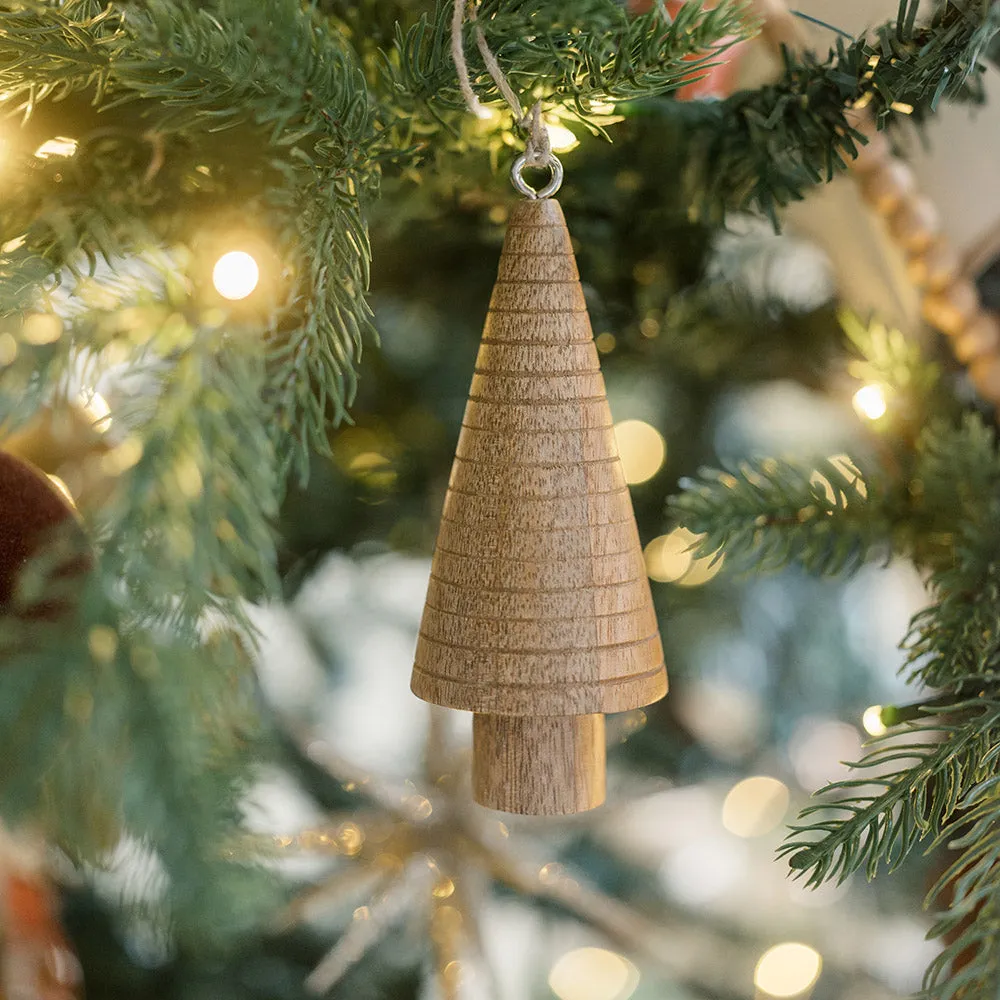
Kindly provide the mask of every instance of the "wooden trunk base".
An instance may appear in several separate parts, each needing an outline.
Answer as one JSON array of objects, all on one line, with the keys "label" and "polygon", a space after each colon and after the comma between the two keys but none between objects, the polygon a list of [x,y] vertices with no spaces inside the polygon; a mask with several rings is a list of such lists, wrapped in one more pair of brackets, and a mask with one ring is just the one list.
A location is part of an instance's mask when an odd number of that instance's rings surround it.
[{"label": "wooden trunk base", "polygon": [[502,716],[476,713],[473,725],[473,784],[475,801],[494,810],[533,815],[563,815],[586,811],[602,804],[605,798],[606,754],[604,714],[571,716]]}]

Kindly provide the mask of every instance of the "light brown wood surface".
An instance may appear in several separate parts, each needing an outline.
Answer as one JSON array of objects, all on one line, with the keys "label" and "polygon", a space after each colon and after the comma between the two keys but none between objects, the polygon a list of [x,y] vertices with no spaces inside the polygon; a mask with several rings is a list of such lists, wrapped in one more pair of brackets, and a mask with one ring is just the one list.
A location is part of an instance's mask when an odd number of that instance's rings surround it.
[{"label": "light brown wood surface", "polygon": [[[590,807],[603,797],[603,742],[598,755],[593,745],[605,712],[630,710],[661,698],[667,687],[662,650],[631,501],[618,455],[603,378],[565,221],[555,200],[521,201],[513,210],[481,343],[447,493],[415,659],[412,690],[431,703],[475,712],[477,799],[487,805],[522,812],[567,812]],[[521,790],[504,798],[504,774]]]},{"label": "light brown wood surface", "polygon": [[531,716],[517,718],[476,714],[473,726],[473,786],[476,802],[493,809],[531,815],[565,815],[588,810],[602,804],[605,798],[605,718],[600,714],[561,717]]}]

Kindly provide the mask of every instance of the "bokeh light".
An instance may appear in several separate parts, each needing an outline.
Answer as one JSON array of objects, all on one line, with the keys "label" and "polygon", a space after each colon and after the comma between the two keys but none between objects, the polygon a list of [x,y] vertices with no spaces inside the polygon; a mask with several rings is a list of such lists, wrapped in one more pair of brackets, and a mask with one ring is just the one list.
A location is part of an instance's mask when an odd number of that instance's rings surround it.
[{"label": "bokeh light", "polygon": [[103,396],[95,390],[90,390],[79,394],[77,400],[84,413],[91,424],[92,429],[102,432],[106,431],[111,423],[111,408]]},{"label": "bokeh light", "polygon": [[684,528],[678,528],[668,534],[659,536],[648,543],[644,550],[644,554],[647,576],[657,582],[676,582],[688,571],[692,563],[691,545],[698,541],[698,536]]},{"label": "bokeh light", "polygon": [[846,778],[848,770],[846,762],[857,761],[862,755],[862,737],[856,726],[837,719],[808,715],[801,718],[793,730],[789,739],[788,752],[796,778],[803,788],[811,793],[831,782]]},{"label": "bokeh light", "polygon": [[614,428],[619,453],[624,470],[626,482],[630,485],[638,485],[651,479],[663,466],[666,456],[666,442],[658,430],[646,422],[639,420],[625,420],[616,424]]},{"label": "bokeh light", "polygon": [[751,838],[767,834],[780,825],[787,811],[790,797],[788,787],[780,780],[766,776],[753,776],[738,782],[729,792],[724,801],[722,811],[722,821],[726,830],[740,837]]},{"label": "bokeh light", "polygon": [[579,144],[579,140],[573,131],[561,123],[546,123],[551,147],[554,153],[566,153],[576,148]]},{"label": "bokeh light", "polygon": [[250,254],[243,251],[231,251],[222,255],[215,264],[212,277],[214,286],[220,295],[229,300],[236,301],[248,297],[258,285],[260,274],[257,262]]},{"label": "bokeh light", "polygon": [[717,553],[695,559],[692,550],[703,537],[679,526],[668,534],[656,537],[647,544],[644,550],[644,556],[647,575],[655,582],[678,584],[685,587],[695,587],[703,585],[715,577],[722,568],[725,559]]},{"label": "bokeh light", "polygon": [[876,420],[884,416],[888,408],[888,404],[884,387],[876,383],[870,383],[857,390],[853,397],[853,406],[859,415],[870,420]]},{"label": "bokeh light", "polygon": [[769,949],[762,955],[755,968],[754,983],[758,990],[771,997],[786,998],[802,995],[814,985],[820,974],[822,966],[822,956],[810,946],[796,942],[784,942]]},{"label": "bokeh light", "polygon": [[689,569],[680,579],[676,581],[678,585],[690,588],[700,586],[712,580],[722,570],[724,563],[724,556],[714,554],[700,558],[693,559]]},{"label": "bokeh light", "polygon": [[862,717],[862,725],[864,729],[869,735],[877,737],[886,734],[887,728],[882,718],[883,709],[883,705],[872,705],[865,710]]},{"label": "bokeh light", "polygon": [[627,1000],[635,991],[639,982],[639,975],[634,965],[621,955],[602,948],[586,947],[573,950],[559,958],[551,969],[548,979],[549,988],[561,1000]]},{"label": "bokeh light", "polygon": [[58,316],[51,313],[32,313],[25,317],[21,329],[21,337],[27,343],[37,346],[53,343],[59,340],[63,331],[63,320]]},{"label": "bokeh light", "polygon": [[70,158],[74,155],[78,147],[78,143],[75,139],[62,136],[57,136],[42,143],[36,150],[34,154],[36,158],[44,160],[54,157]]}]

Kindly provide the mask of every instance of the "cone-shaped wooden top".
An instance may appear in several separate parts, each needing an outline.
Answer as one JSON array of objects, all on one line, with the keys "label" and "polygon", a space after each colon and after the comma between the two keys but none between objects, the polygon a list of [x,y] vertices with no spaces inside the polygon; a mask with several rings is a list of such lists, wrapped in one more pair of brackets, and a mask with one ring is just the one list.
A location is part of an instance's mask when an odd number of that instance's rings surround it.
[{"label": "cone-shaped wooden top", "polygon": [[493,715],[579,715],[629,710],[661,698],[667,685],[660,640],[629,493],[617,451],[606,393],[567,228],[558,202],[549,199],[520,201],[512,212],[447,494],[416,656],[411,688],[419,697],[436,704]]}]

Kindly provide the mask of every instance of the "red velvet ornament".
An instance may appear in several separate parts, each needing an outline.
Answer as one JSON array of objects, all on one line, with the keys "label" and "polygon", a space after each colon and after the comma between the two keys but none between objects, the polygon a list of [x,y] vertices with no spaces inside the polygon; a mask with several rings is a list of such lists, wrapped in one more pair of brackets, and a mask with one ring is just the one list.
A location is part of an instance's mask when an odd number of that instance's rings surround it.
[{"label": "red velvet ornament", "polygon": [[[16,593],[18,577],[26,565],[59,526],[74,518],[74,509],[69,501],[45,475],[27,463],[5,452],[0,451],[0,611],[10,604]],[[85,571],[89,564],[89,558],[81,554],[69,558],[57,570],[59,577]],[[59,609],[55,603],[47,601],[18,613],[30,617],[52,617]]]},{"label": "red velvet ornament", "polygon": [[[735,91],[738,80],[740,62],[747,43],[735,41],[735,37],[727,37],[719,44],[724,45],[731,43],[711,61],[719,64],[691,74],[692,82],[681,87],[675,93],[676,99],[688,101],[702,99],[719,99],[727,97]],[[647,13],[653,7],[653,0],[629,0],[628,6],[630,11],[635,14]],[[666,0],[666,7],[669,14],[674,17],[687,0]],[[709,9],[715,4],[707,2],[702,5]],[[691,57],[690,61],[694,61],[703,57]]]}]

